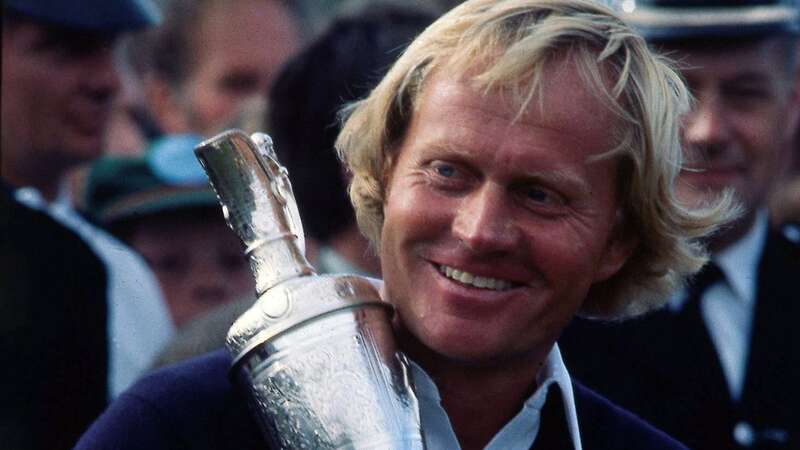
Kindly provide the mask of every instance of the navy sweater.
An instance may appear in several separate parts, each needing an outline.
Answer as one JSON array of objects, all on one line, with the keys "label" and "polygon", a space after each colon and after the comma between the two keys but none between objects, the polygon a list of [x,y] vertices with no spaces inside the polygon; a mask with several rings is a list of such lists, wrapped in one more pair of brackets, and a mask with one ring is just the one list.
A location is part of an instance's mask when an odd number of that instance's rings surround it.
[{"label": "navy sweater", "polygon": [[[230,450],[268,448],[249,413],[246,402],[228,379],[227,373],[231,360],[225,352],[220,350],[156,372],[146,377],[117,399],[93,425],[78,443],[77,450],[176,449],[201,449]],[[586,450],[663,449],[686,449],[682,445],[578,383],[573,384],[583,446]],[[541,431],[534,445],[537,449],[571,448],[561,402],[554,399],[546,402],[542,416]]]}]

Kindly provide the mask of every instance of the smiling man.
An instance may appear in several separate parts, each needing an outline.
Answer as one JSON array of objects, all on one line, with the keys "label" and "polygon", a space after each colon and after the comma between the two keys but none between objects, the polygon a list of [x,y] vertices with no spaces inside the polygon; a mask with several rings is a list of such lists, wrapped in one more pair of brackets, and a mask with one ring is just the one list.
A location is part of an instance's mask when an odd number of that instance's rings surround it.
[{"label": "smiling man", "polygon": [[[718,275],[704,284],[699,281],[672,299],[668,308],[644,319],[609,328],[578,321],[566,332],[562,341],[566,359],[579,378],[696,449],[800,449],[800,417],[796,410],[800,395],[795,380],[800,379],[800,333],[795,323],[800,311],[796,286],[800,271],[800,246],[768,222],[767,199],[789,159],[790,143],[800,115],[800,77],[797,54],[800,13],[792,0],[718,1],[642,1],[626,16],[655,47],[680,61],[681,71],[696,98],[692,111],[686,116],[684,134],[688,164],[680,174],[677,194],[689,205],[707,204],[729,188],[742,206],[742,217],[709,239],[713,265],[703,273]],[[622,364],[608,365],[608,358],[615,356]],[[664,408],[663,402],[672,402],[674,407]]]},{"label": "smiling man", "polygon": [[[367,98],[352,106],[336,145],[353,176],[350,192],[360,226],[381,257],[385,299],[396,307],[394,326],[400,347],[410,357],[426,446],[430,449],[581,449],[671,449],[684,447],[570,378],[555,341],[577,311],[601,317],[627,317],[660,305],[673,287],[705,262],[704,250],[693,242],[729,215],[725,201],[710,209],[691,211],[682,207],[673,196],[673,182],[680,166],[679,115],[688,109],[688,94],[676,72],[647,49],[645,42],[615,15],[595,2],[575,0],[472,0],[452,10],[420,35]],[[231,360],[223,351],[154,374],[121,398],[86,434],[78,448],[265,448],[235,389],[224,376]]]}]

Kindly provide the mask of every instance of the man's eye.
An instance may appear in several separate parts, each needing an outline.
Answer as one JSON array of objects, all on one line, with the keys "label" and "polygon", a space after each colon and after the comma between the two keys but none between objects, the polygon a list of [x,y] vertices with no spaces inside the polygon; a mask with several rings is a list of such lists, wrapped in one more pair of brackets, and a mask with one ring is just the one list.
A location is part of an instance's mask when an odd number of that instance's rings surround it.
[{"label": "man's eye", "polygon": [[146,258],[146,260],[151,266],[156,273],[174,275],[181,275],[186,272],[188,266],[186,260],[180,256],[176,255],[158,255],[158,256]]},{"label": "man's eye", "polygon": [[769,88],[756,86],[729,86],[724,89],[722,94],[729,103],[733,105],[741,105],[745,106],[758,104],[761,102],[766,101],[773,97]]},{"label": "man's eye", "polygon": [[561,196],[549,189],[536,186],[530,186],[523,189],[523,194],[526,200],[527,201],[539,205],[556,206],[564,204],[564,200]]},{"label": "man's eye", "polygon": [[434,166],[434,170],[435,170],[437,174],[443,177],[450,178],[456,174],[456,170],[453,166],[446,164],[441,163]]},{"label": "man's eye", "polygon": [[738,87],[734,88],[729,88],[726,92],[729,97],[742,98],[760,98],[768,96],[767,92],[763,89],[742,87]]},{"label": "man's eye", "polygon": [[550,199],[549,193],[541,189],[533,188],[529,188],[526,193],[528,199],[535,201],[544,203],[549,201]]},{"label": "man's eye", "polygon": [[254,74],[242,73],[232,73],[234,74],[229,74],[222,78],[219,82],[220,87],[225,91],[236,94],[248,95],[257,91],[259,84],[258,76]]}]

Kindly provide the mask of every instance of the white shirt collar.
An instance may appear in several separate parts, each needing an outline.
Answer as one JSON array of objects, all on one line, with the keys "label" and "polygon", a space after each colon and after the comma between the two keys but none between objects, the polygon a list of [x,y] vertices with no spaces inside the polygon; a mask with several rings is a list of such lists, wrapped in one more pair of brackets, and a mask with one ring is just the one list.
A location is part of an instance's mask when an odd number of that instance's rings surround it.
[{"label": "white shirt collar", "polygon": [[763,249],[767,234],[768,222],[766,210],[759,210],[757,214],[753,225],[746,235],[728,247],[714,255],[712,259],[720,268],[725,275],[726,280],[730,285],[736,296],[750,306],[754,303],[756,295],[758,265]]},{"label": "white shirt collar", "polygon": [[29,207],[40,210],[46,210],[49,206],[47,202],[41,194],[36,188],[25,186],[26,187],[15,188],[14,193],[15,199],[19,202],[24,204]]},{"label": "white shirt collar", "polygon": [[[554,382],[559,386],[568,428],[573,445],[576,450],[582,449],[573,391],[571,379],[565,366],[557,343],[548,355],[537,378],[538,388],[526,401],[520,412],[493,437],[485,449],[530,449],[539,433],[540,413],[545,402],[549,388]],[[411,360],[411,372],[420,406],[420,412],[425,438],[426,448],[432,450],[460,448],[447,415],[441,405],[441,399],[438,389],[428,374],[418,365]]]}]

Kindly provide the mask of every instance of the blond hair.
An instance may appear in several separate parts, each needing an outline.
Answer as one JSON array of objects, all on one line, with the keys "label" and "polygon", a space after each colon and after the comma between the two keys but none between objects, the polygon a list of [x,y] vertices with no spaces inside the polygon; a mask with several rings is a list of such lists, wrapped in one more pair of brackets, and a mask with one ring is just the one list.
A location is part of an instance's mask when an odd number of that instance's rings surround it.
[{"label": "blond hair", "polygon": [[578,0],[470,0],[452,10],[429,27],[411,45],[367,98],[352,105],[335,147],[353,176],[349,191],[361,230],[377,249],[382,226],[385,183],[425,80],[433,69],[445,68],[453,76],[468,77],[479,89],[511,92],[521,115],[537,97],[543,68],[567,57],[575,62],[585,84],[617,115],[616,146],[600,158],[619,158],[618,198],[624,220],[619,232],[639,240],[636,249],[621,270],[608,280],[593,285],[580,313],[585,316],[608,319],[637,315],[661,305],[682,281],[701,267],[708,258],[699,240],[731,215],[730,195],[712,207],[691,211],[678,204],[672,188],[681,166],[680,115],[688,111],[691,99],[679,75],[665,59],[649,51],[644,40],[610,10],[594,2]]}]

